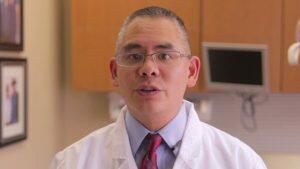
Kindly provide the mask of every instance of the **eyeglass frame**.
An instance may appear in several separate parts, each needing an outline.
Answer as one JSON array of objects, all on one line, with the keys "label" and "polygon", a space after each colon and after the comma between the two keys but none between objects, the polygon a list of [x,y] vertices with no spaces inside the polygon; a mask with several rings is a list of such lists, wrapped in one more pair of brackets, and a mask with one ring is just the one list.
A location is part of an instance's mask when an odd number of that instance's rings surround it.
[{"label": "eyeglass frame", "polygon": [[152,61],[156,64],[158,63],[156,63],[157,55],[155,54],[160,54],[166,52],[175,52],[179,54],[179,57],[173,59],[171,60],[182,58],[184,57],[191,58],[192,55],[190,54],[186,54],[186,55],[178,51],[174,50],[169,50],[165,51],[160,51],[149,54],[144,53],[140,53],[136,52],[137,53],[132,52],[132,53],[130,52],[126,53],[127,55],[132,54],[139,54],[143,56],[143,61],[139,64],[138,64],[135,66],[131,66],[123,65],[119,63],[119,59],[117,59],[121,57],[121,54],[116,55],[116,63],[120,66],[130,68],[134,68],[142,66],[145,62],[147,57],[150,56],[152,57]]}]

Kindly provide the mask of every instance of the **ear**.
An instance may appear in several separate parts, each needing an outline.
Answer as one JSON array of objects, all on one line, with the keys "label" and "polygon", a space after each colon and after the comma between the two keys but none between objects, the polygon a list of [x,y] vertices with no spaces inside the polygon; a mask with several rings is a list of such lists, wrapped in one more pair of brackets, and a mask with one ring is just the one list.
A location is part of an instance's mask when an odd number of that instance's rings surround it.
[{"label": "ear", "polygon": [[187,87],[193,87],[195,86],[198,79],[199,72],[200,70],[201,64],[200,60],[198,56],[192,56],[189,61],[190,61],[189,68],[189,73]]},{"label": "ear", "polygon": [[117,64],[115,58],[112,58],[110,61],[110,66],[109,64],[110,68],[110,71],[113,85],[116,87],[117,87],[119,86],[117,76]]}]

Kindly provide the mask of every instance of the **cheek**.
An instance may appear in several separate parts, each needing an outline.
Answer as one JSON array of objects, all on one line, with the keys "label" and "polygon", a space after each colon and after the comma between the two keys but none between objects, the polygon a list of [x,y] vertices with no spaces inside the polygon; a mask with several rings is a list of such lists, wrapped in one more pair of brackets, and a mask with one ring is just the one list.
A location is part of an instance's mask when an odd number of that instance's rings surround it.
[{"label": "cheek", "polygon": [[118,75],[118,81],[120,90],[122,90],[130,88],[131,85],[134,84],[134,72],[126,70],[119,70]]},{"label": "cheek", "polygon": [[181,88],[185,88],[187,84],[188,78],[188,72],[185,68],[181,67],[181,69],[179,66],[178,68],[173,70],[166,75],[166,82],[170,85],[168,86],[173,86],[173,88],[178,89],[179,87]]}]

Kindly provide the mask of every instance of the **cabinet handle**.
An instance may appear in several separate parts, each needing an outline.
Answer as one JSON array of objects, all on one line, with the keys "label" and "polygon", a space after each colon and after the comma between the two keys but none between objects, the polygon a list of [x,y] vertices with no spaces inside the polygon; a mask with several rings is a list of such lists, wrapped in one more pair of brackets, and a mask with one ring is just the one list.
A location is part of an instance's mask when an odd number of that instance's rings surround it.
[{"label": "cabinet handle", "polygon": [[296,43],[294,43],[289,47],[288,52],[288,63],[291,65],[298,65],[299,63],[300,47],[300,19],[299,19],[297,24],[296,27]]},{"label": "cabinet handle", "polygon": [[300,42],[298,42],[293,44],[289,47],[288,52],[288,61],[290,65],[295,65],[299,64],[299,57],[300,51],[299,53],[300,49]]}]

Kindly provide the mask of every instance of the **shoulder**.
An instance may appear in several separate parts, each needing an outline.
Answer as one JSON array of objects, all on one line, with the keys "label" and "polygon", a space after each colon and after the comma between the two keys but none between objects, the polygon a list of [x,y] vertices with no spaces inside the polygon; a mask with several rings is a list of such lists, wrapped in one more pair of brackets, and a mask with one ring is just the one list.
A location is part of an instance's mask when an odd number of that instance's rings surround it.
[{"label": "shoulder", "polygon": [[189,112],[187,125],[185,135],[183,141],[184,152],[189,152],[197,155],[197,161],[201,161],[207,165],[202,167],[209,168],[220,168],[241,169],[239,168],[248,169],[264,169],[266,168],[262,160],[256,152],[242,141],[235,137],[210,125],[200,121],[196,112],[193,105],[189,102],[185,102],[187,112]]},{"label": "shoulder", "polygon": [[84,137],[78,141],[69,146],[62,151],[60,152],[69,152],[75,150],[82,150],[82,148],[90,146],[95,146],[100,143],[106,143],[110,141],[110,136],[112,132],[110,132],[114,129],[115,123],[113,123],[94,131],[88,135]]},{"label": "shoulder", "polygon": [[[77,168],[72,166],[78,166],[81,160],[82,161],[86,161],[87,159],[91,160],[95,158],[98,158],[104,154],[98,153],[102,151],[109,152],[108,149],[110,143],[111,145],[112,134],[114,129],[115,123],[113,123],[109,125],[99,129],[93,132],[76,142],[57,153],[52,161],[51,166],[51,168],[55,169],[66,168]],[[98,150],[100,149],[101,151]]]},{"label": "shoulder", "polygon": [[237,138],[227,133],[208,124],[201,122],[200,123],[201,127],[203,127],[203,136],[204,141],[206,141],[213,142],[214,144],[219,146],[218,148],[229,150],[239,149],[252,151],[252,149],[247,145],[243,142]]},{"label": "shoulder", "polygon": [[252,168],[249,166],[253,166],[253,168],[260,168],[264,169],[265,165],[259,155],[250,147],[242,141],[237,138],[206,123],[200,122],[200,125],[203,129],[203,138],[202,136],[204,147],[204,151],[209,152],[213,152],[213,158],[223,162],[224,160],[224,164],[231,166],[228,168],[235,168],[235,166],[239,166],[239,168]]}]

